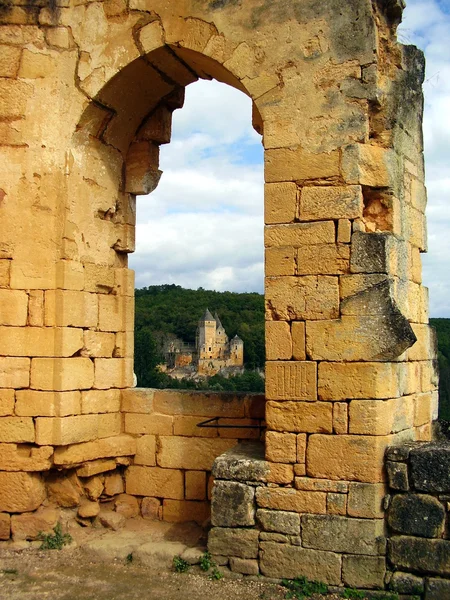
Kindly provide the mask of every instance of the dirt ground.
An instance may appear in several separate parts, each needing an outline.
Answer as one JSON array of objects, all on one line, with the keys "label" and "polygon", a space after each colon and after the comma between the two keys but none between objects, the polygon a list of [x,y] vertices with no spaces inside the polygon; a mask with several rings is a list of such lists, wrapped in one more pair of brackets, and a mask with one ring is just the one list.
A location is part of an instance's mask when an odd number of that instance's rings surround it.
[{"label": "dirt ground", "polygon": [[[258,577],[251,580],[230,572],[224,566],[217,569],[225,575],[220,580],[212,579],[210,574],[202,572],[198,565],[192,565],[187,573],[175,573],[172,566],[173,556],[180,554],[185,556],[204,551],[205,532],[194,524],[173,525],[139,519],[128,522],[126,526],[118,531],[113,531],[102,528],[80,528],[73,524],[65,528],[73,536],[73,542],[60,550],[39,550],[40,542],[0,542],[0,600],[227,600],[280,600],[286,598],[286,588]],[[340,598],[335,594],[326,596],[327,600]],[[316,595],[317,600],[323,596]]]}]

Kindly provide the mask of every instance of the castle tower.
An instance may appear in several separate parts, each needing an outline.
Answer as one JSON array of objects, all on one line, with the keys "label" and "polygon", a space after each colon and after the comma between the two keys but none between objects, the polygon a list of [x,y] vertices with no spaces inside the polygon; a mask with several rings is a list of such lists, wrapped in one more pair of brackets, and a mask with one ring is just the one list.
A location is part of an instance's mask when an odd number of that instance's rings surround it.
[{"label": "castle tower", "polygon": [[244,344],[242,339],[236,334],[232,339],[230,343],[230,360],[234,366],[242,366],[244,362],[243,350]]},{"label": "castle tower", "polygon": [[200,320],[199,320],[197,336],[197,348],[199,356],[199,359],[212,358],[215,350],[216,330],[216,320],[208,309],[208,307]]},{"label": "castle tower", "polygon": [[215,338],[216,346],[216,351],[219,358],[225,358],[225,356],[228,352],[229,347],[228,346],[228,337],[224,328],[216,311],[214,316],[216,323],[216,334]]}]

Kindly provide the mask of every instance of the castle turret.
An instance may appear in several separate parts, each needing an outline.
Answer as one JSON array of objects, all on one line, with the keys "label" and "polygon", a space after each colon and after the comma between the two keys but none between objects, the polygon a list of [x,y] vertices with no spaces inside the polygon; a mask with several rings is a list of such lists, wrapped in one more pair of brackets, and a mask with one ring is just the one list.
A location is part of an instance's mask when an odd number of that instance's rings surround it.
[{"label": "castle turret", "polygon": [[197,347],[200,359],[205,358],[212,358],[214,350],[216,333],[216,321],[208,308],[207,308],[203,316],[199,321],[197,339]]},{"label": "castle turret", "polygon": [[233,365],[238,366],[242,366],[244,362],[244,358],[243,351],[244,343],[242,339],[236,334],[230,342],[230,359]]}]

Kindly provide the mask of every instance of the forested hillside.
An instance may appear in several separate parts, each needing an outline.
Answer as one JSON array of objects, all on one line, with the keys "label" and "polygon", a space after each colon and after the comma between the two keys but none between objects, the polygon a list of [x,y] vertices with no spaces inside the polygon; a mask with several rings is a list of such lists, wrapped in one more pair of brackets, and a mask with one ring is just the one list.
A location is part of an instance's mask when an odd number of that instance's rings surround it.
[{"label": "forested hillside", "polygon": [[[138,385],[148,387],[178,386],[178,382],[158,373],[155,366],[162,361],[161,349],[163,340],[169,335],[174,335],[186,342],[195,343],[195,335],[198,322],[207,307],[212,313],[217,312],[230,339],[237,334],[244,342],[244,364],[247,371],[264,367],[265,354],[264,343],[264,296],[257,293],[241,293],[208,291],[201,288],[197,290],[186,289],[176,285],[158,285],[136,290],[135,347],[135,370],[138,377]],[[233,383],[244,391],[262,391],[260,377],[257,382],[252,380],[252,374],[245,374],[225,383],[219,375],[212,379],[211,385],[218,389],[233,389]]]},{"label": "forested hillside", "polygon": [[446,318],[432,318],[429,323],[436,329],[438,341],[439,385],[439,414],[440,418],[450,421],[450,319]]}]

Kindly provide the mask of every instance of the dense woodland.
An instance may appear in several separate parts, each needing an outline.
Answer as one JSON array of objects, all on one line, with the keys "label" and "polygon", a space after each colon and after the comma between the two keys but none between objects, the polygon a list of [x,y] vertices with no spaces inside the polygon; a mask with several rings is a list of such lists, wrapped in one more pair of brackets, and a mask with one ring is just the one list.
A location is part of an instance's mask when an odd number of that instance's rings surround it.
[{"label": "dense woodland", "polygon": [[[135,363],[135,369],[139,386],[164,388],[165,387],[249,391],[264,392],[264,381],[257,371],[264,368],[265,355],[264,340],[264,296],[257,293],[241,293],[208,291],[201,288],[194,290],[186,289],[176,285],[158,285],[136,290]],[[246,373],[226,379],[218,374],[206,381],[196,382],[187,380],[177,381],[158,371],[155,366],[163,362],[162,351],[164,341],[173,335],[186,342],[194,344],[197,324],[207,307],[213,314],[217,312],[230,339],[237,334],[244,342],[244,362]]]},{"label": "dense woodland", "polygon": [[[135,365],[139,385],[143,387],[159,387],[252,391],[264,392],[264,381],[257,371],[264,368],[265,353],[264,346],[264,296],[257,293],[241,293],[208,291],[201,288],[195,290],[185,289],[176,285],[158,285],[136,290]],[[217,312],[230,338],[237,334],[244,340],[244,361],[246,372],[228,379],[218,375],[200,383],[187,380],[178,381],[158,371],[156,366],[163,362],[162,347],[168,336],[176,336],[186,342],[195,343],[195,335],[198,322],[207,307],[212,313]],[[436,330],[438,339],[438,357],[440,376],[440,417],[450,421],[450,319],[436,318],[429,321]]]}]

